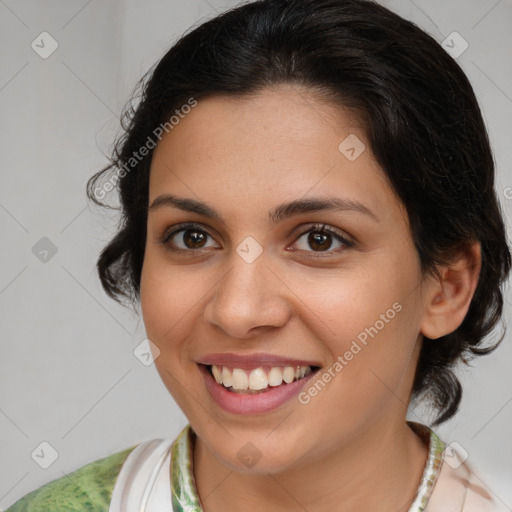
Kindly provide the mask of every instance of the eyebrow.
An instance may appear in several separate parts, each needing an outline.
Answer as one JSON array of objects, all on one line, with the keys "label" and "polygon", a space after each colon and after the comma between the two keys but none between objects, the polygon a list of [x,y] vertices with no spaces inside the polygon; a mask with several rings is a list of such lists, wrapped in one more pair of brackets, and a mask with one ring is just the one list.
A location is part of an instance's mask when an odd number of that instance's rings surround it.
[{"label": "eyebrow", "polygon": [[[335,197],[329,197],[325,198],[320,198],[300,199],[281,204],[268,212],[270,221],[275,224],[286,218],[296,215],[321,211],[354,211],[368,216],[377,222],[379,221],[378,217],[367,207],[358,201]],[[162,207],[173,207],[185,211],[199,214],[226,223],[221,215],[208,205],[206,203],[187,198],[182,198],[168,194],[157,196],[149,207],[150,212],[154,211]]]}]

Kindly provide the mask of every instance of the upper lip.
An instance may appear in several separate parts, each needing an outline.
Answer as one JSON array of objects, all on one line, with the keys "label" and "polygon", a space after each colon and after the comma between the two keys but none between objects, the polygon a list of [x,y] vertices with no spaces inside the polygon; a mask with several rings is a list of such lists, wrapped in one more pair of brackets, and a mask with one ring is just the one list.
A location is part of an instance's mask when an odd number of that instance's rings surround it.
[{"label": "upper lip", "polygon": [[294,366],[306,366],[317,367],[322,365],[315,361],[309,361],[266,353],[258,353],[247,355],[241,355],[233,353],[216,353],[209,354],[196,360],[197,364],[209,365],[224,366],[249,370],[264,366],[274,366],[279,367]]}]

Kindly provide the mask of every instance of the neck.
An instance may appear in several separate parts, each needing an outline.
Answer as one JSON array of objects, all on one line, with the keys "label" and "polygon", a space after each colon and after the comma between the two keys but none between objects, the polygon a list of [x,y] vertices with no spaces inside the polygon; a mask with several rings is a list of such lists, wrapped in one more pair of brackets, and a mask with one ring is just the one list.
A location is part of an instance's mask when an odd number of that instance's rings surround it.
[{"label": "neck", "polygon": [[305,511],[312,512],[327,510],[343,511],[370,510],[407,512],[414,499],[426,463],[428,448],[416,433],[403,421],[398,425],[383,421],[372,424],[365,432],[358,432],[357,437],[350,442],[320,459],[311,460],[305,465],[275,474],[265,474],[237,473],[227,468],[197,437],[193,457],[193,466],[197,489],[205,512],[224,512],[229,509],[253,512],[269,509],[275,512]]}]

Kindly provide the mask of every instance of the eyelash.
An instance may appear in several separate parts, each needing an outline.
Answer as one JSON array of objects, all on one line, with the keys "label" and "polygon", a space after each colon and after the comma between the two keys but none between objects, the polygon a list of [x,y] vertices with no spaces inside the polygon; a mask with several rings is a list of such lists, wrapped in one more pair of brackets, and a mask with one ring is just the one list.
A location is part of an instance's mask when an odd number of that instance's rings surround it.
[{"label": "eyelash", "polygon": [[[186,253],[199,252],[204,248],[192,249],[173,248],[170,241],[176,234],[189,230],[194,230],[203,233],[212,238],[210,234],[198,224],[194,223],[185,223],[177,225],[170,233],[165,233],[158,242],[164,245],[167,249],[173,252]],[[335,229],[324,224],[314,224],[298,235],[294,243],[307,233],[316,232],[332,235],[334,238],[345,246],[343,250],[350,248],[354,246],[354,242],[346,238]],[[339,253],[339,250],[335,251],[329,249],[325,251],[303,251],[314,254],[316,255],[312,257],[324,257],[323,254]]]}]

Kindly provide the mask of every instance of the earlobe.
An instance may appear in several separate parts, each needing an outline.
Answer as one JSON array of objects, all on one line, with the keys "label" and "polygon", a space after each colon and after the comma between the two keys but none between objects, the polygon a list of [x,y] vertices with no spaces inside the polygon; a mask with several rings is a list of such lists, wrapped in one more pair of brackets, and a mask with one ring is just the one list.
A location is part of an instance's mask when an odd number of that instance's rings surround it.
[{"label": "earlobe", "polygon": [[477,286],[481,265],[481,246],[479,242],[475,241],[460,250],[450,263],[438,268],[440,276],[432,276],[428,285],[425,297],[425,309],[420,332],[429,339],[436,339],[451,333],[457,329],[463,321],[466,315]]}]

